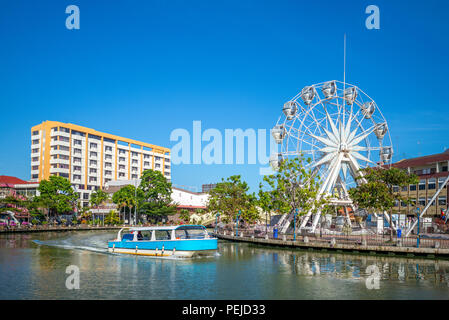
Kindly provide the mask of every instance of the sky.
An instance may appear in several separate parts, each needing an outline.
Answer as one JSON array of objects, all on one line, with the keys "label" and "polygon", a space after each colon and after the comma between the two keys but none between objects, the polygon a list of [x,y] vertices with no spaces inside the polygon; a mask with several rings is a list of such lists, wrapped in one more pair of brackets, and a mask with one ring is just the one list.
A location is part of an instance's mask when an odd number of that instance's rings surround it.
[{"label": "sky", "polygon": [[[347,35],[346,82],[356,85],[376,101],[388,123],[395,152],[393,160],[442,152],[449,147],[449,117],[447,101],[449,65],[449,38],[448,1],[357,0],[281,1],[227,1],[73,0],[0,0],[0,109],[0,174],[30,180],[30,128],[46,120],[68,122],[124,137],[172,148],[177,141],[170,141],[170,133],[179,128],[192,132],[193,121],[201,121],[202,131],[211,128],[222,132],[226,129],[271,129],[281,114],[282,105],[297,94],[304,86],[331,80],[343,80],[343,36]],[[259,173],[260,164],[248,164],[221,165],[181,164],[172,166],[172,181],[175,185],[197,187],[239,173],[255,192],[262,177]],[[365,25],[367,5],[378,5],[380,12],[380,30],[368,30]],[[80,30],[66,28],[66,8],[74,4],[80,9]]]}]

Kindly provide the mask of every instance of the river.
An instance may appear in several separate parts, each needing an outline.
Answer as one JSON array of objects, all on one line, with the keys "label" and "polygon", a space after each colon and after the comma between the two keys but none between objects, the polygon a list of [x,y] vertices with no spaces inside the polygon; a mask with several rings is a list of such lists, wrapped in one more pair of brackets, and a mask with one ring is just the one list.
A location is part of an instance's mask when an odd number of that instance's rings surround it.
[{"label": "river", "polygon": [[[107,252],[107,241],[115,237],[116,231],[79,231],[18,234],[0,234],[0,299],[227,299],[375,299],[449,299],[449,261],[439,260],[386,257],[305,251],[223,241],[219,241],[218,252],[208,257],[185,259],[161,258],[112,254]],[[72,264],[79,268],[79,289],[68,290],[66,286],[66,268]]]}]

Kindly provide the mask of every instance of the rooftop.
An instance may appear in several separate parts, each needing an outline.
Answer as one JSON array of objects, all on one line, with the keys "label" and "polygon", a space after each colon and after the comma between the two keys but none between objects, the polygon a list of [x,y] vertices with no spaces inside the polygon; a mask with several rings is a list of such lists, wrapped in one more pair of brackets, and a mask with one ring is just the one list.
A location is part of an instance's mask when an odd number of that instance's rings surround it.
[{"label": "rooftop", "polygon": [[430,155],[419,157],[407,159],[403,159],[397,162],[392,164],[392,166],[399,168],[404,168],[411,167],[422,166],[433,163],[445,161],[449,161],[449,149],[448,149],[442,153]]}]

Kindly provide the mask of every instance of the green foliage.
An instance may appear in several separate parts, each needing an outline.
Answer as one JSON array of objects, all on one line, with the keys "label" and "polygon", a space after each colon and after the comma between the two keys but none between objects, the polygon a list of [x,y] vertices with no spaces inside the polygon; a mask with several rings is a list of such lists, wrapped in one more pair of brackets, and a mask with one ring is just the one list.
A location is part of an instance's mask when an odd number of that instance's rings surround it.
[{"label": "green foliage", "polygon": [[209,200],[208,211],[215,213],[220,213],[222,221],[226,222],[235,221],[238,213],[241,211],[241,218],[247,222],[251,223],[257,220],[259,216],[256,206],[257,204],[257,200],[254,194],[248,194],[249,188],[246,182],[242,181],[240,175],[234,175],[217,184],[216,187],[209,192],[210,196]]},{"label": "green foliage", "polygon": [[92,193],[90,197],[90,204],[98,208],[98,206],[99,206],[106,201],[109,197],[109,196],[107,193],[100,189],[98,189]]},{"label": "green foliage", "polygon": [[115,210],[111,210],[107,216],[106,216],[104,221],[106,225],[107,224],[113,225],[117,224],[120,224],[121,222],[117,213]]},{"label": "green foliage", "polygon": [[139,192],[139,213],[145,214],[150,218],[157,221],[169,215],[172,215],[176,213],[176,207],[171,204],[172,185],[162,174],[161,172],[152,170],[146,170],[142,173],[141,182],[138,188]]},{"label": "green foliage", "polygon": [[76,204],[76,200],[78,199],[78,195],[73,189],[69,180],[63,177],[55,176],[50,176],[49,180],[42,180],[39,185],[38,189],[40,193],[40,195],[37,200],[42,205],[46,207],[55,214],[61,214],[68,213],[72,212]]},{"label": "green foliage", "polygon": [[[349,190],[349,194],[354,203],[359,207],[376,212],[390,212],[390,221],[392,221],[391,210],[395,205],[395,201],[402,201],[406,203],[412,203],[407,197],[402,197],[399,190],[404,186],[408,186],[410,184],[417,184],[419,180],[417,176],[413,174],[409,174],[403,170],[392,167],[387,169],[383,168],[367,168],[360,171],[360,176],[356,178],[361,182],[358,186]],[[393,237],[393,228],[391,228],[390,234],[391,240]],[[394,186],[399,187],[397,192],[394,191]]]},{"label": "green foliage", "polygon": [[406,203],[410,203],[410,200],[406,197],[402,197],[400,192],[394,192],[394,186],[402,187],[418,183],[418,176],[409,173],[394,167],[386,169],[382,168],[368,168],[361,170],[361,175],[356,179],[362,182],[356,187],[349,190],[349,194],[354,203],[361,208],[362,208],[376,212],[388,211],[394,207],[396,201],[402,201]]},{"label": "green foliage", "polygon": [[263,177],[265,181],[271,189],[269,192],[262,190],[262,184],[260,185],[259,196],[259,202],[264,210],[272,210],[275,208],[282,213],[290,213],[298,208],[298,217],[309,212],[316,214],[320,208],[322,213],[329,211],[328,199],[318,196],[320,185],[318,178],[313,176],[310,169],[306,170],[305,165],[310,163],[310,159],[304,160],[301,156],[293,159],[286,159],[281,162],[278,170],[275,174]]},{"label": "green foliage", "polygon": [[189,210],[185,209],[181,209],[180,212],[180,217],[179,215],[180,219],[181,219],[186,222],[189,221],[190,217],[190,215]]}]

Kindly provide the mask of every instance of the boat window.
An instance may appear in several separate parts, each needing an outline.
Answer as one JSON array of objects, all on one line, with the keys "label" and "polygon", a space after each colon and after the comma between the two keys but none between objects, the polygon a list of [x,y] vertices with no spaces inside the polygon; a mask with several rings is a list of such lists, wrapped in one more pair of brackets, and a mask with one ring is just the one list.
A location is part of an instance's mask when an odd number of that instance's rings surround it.
[{"label": "boat window", "polygon": [[171,236],[170,231],[166,230],[156,230],[155,233],[156,240],[170,240],[171,238]]},{"label": "boat window", "polygon": [[143,230],[145,231],[141,231],[142,237],[141,239],[137,239],[140,240],[151,240],[151,231],[149,230]]},{"label": "boat window", "polygon": [[184,226],[177,228],[175,232],[176,237],[182,239],[202,239],[206,236],[206,231],[204,227],[200,226]]}]

